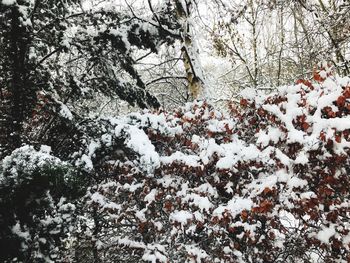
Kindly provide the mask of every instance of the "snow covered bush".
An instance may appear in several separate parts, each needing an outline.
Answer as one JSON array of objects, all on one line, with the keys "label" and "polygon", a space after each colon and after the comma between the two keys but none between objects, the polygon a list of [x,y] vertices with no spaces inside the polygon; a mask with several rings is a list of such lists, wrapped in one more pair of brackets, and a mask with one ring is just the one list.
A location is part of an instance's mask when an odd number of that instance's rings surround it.
[{"label": "snow covered bush", "polygon": [[1,260],[45,262],[309,262],[350,262],[350,191],[349,186],[350,148],[350,78],[336,76],[327,68],[315,72],[313,81],[298,80],[295,85],[282,87],[276,93],[265,95],[251,89],[243,90],[240,105],[232,104],[229,112],[222,113],[206,102],[195,102],[172,112],[156,111],[144,111],[116,118],[103,118],[81,122],[77,127],[79,134],[75,139],[76,147],[66,148],[65,161],[53,156],[46,145],[37,150],[32,146],[25,146],[15,150],[0,162],[0,200],[1,252]]},{"label": "snow covered bush", "polygon": [[84,182],[75,171],[72,166],[51,155],[49,146],[41,146],[40,150],[35,150],[33,146],[26,145],[13,151],[11,155],[4,158],[0,163],[0,190],[1,194],[0,203],[0,231],[1,239],[0,243],[1,249],[0,258],[2,262],[11,259],[16,262],[60,262],[64,248],[62,242],[74,225],[76,205],[69,200],[74,200],[85,191],[82,183]]},{"label": "snow covered bush", "polygon": [[122,147],[106,159],[99,169],[105,175],[98,184],[90,188],[86,197],[86,210],[90,215],[86,223],[87,227],[79,243],[89,243],[94,251],[92,257],[101,262],[321,262],[350,262],[350,191],[349,187],[350,105],[350,79],[333,76],[328,68],[314,73],[314,81],[300,80],[294,85],[280,88],[276,93],[265,95],[249,89],[242,92],[241,105],[232,105],[230,114],[219,112],[205,102],[197,102],[170,113],[160,111],[136,113],[117,119],[105,119],[109,124],[100,137],[91,141],[87,151],[77,162],[85,164],[86,169],[94,170],[94,157],[96,152],[107,151],[118,142]]}]

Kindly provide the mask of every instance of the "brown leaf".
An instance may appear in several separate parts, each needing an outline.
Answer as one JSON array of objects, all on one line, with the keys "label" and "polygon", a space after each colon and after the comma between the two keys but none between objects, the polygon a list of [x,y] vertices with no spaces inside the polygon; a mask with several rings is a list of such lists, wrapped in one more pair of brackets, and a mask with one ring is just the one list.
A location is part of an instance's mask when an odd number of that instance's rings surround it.
[{"label": "brown leaf", "polygon": [[350,98],[350,86],[349,86],[345,87],[345,88],[343,92],[343,96],[346,98]]},{"label": "brown leaf", "polygon": [[272,191],[269,187],[265,187],[263,191],[264,195],[268,195],[268,194],[272,193]]},{"label": "brown leaf", "polygon": [[343,107],[345,105],[346,99],[344,96],[339,96],[336,102],[337,106],[339,107]]},{"label": "brown leaf", "polygon": [[303,131],[307,131],[310,126],[307,122],[303,122],[302,125],[302,127]]},{"label": "brown leaf", "polygon": [[241,217],[243,221],[246,221],[248,217],[248,211],[244,210],[241,212]]},{"label": "brown leaf", "polygon": [[260,108],[259,107],[258,114],[258,115],[262,117],[266,115],[266,111],[264,109]]},{"label": "brown leaf", "polygon": [[173,206],[171,201],[166,201],[164,204],[164,208],[168,211],[172,211]]},{"label": "brown leaf", "polygon": [[312,90],[314,89],[314,88],[311,82],[307,80],[302,79],[298,79],[296,82],[296,84],[302,84],[308,87]]},{"label": "brown leaf", "polygon": [[267,213],[270,209],[271,211],[271,209],[273,205],[270,201],[266,200],[262,201],[258,207],[254,207],[252,210],[253,212],[258,213]]},{"label": "brown leaf", "polygon": [[338,217],[338,212],[335,210],[327,214],[326,218],[327,220],[332,222],[335,223]]},{"label": "brown leaf", "polygon": [[246,107],[248,105],[248,101],[247,100],[242,98],[240,101],[240,105],[244,107]]},{"label": "brown leaf", "polygon": [[341,141],[341,133],[337,133],[335,136],[335,141],[338,143],[342,142]]},{"label": "brown leaf", "polygon": [[314,80],[319,82],[323,82],[325,79],[321,77],[319,71],[318,70],[314,70],[313,75]]}]

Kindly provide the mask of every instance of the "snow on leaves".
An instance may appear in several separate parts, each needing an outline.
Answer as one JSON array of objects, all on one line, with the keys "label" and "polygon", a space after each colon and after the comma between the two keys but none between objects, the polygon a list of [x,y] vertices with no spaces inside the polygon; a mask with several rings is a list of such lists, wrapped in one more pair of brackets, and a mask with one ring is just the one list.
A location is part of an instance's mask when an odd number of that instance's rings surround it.
[{"label": "snow on leaves", "polygon": [[[51,147],[42,145],[38,151],[33,146],[25,145],[13,151],[11,155],[5,157],[0,163],[0,190],[3,194],[0,200],[0,208],[1,220],[0,224],[2,243],[2,247],[14,257],[13,262],[23,262],[25,258],[32,262],[55,262],[65,248],[62,245],[67,235],[73,228],[75,219],[76,205],[70,202],[72,195],[77,195],[79,188],[83,188],[83,181],[79,182],[79,187],[75,188],[73,184],[78,184],[79,179],[76,175],[73,167],[67,163],[52,155],[51,154]],[[81,193],[86,189],[81,189]]]},{"label": "snow on leaves", "polygon": [[[92,174],[95,182],[90,185],[85,198],[78,200],[85,207],[76,209],[74,205],[56,197],[59,181],[48,178],[50,192],[41,192],[52,205],[52,215],[48,216],[38,207],[40,213],[40,229],[49,229],[54,236],[62,218],[71,218],[68,214],[81,210],[78,227],[69,222],[72,237],[73,247],[89,244],[103,262],[274,262],[283,260],[287,262],[318,260],[324,262],[348,262],[350,253],[349,160],[350,127],[349,123],[350,79],[322,73],[315,81],[300,80],[294,85],[281,88],[273,94],[263,95],[251,90],[242,91],[243,101],[237,105],[231,104],[229,113],[219,112],[206,102],[194,102],[171,113],[144,111],[117,118],[106,118],[87,121],[81,143],[85,148],[75,152],[68,162],[64,162],[50,154],[50,148],[46,146],[37,151],[31,146],[23,146],[2,160],[0,183],[4,187],[21,184],[33,170],[44,168],[48,165],[69,167],[78,170],[84,175]],[[17,221],[13,221],[10,232],[29,245],[31,236],[22,221],[20,229]],[[63,186],[69,185],[63,169]]]},{"label": "snow on leaves", "polygon": [[[112,230],[96,236],[102,243],[101,253],[119,255],[117,260],[130,260],[135,257],[150,262],[271,262],[284,259],[289,262],[302,261],[314,258],[327,262],[345,262],[349,260],[349,238],[350,226],[349,187],[350,79],[321,73],[315,82],[300,80],[293,86],[283,87],[273,94],[262,96],[250,91],[243,92],[244,97],[239,105],[231,105],[231,114],[220,113],[205,102],[196,102],[171,113],[160,112],[133,114],[111,122],[114,127],[112,137],[123,137],[125,146],[138,155],[130,161],[120,162],[112,170],[112,176],[90,191],[94,209],[99,209]],[[115,246],[110,244],[112,235],[115,239],[142,244],[137,247],[130,245]]]}]

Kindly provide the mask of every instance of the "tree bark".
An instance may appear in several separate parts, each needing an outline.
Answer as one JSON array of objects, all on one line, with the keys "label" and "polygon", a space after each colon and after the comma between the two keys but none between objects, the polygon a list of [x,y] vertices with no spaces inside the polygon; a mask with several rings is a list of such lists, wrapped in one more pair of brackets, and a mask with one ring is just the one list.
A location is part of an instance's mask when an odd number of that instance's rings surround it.
[{"label": "tree bark", "polygon": [[192,56],[191,50],[193,47],[192,37],[190,33],[190,26],[188,20],[190,14],[192,1],[184,1],[187,6],[183,6],[181,2],[177,0],[175,1],[177,16],[182,26],[182,46],[181,50],[185,68],[187,81],[188,81],[188,88],[192,99],[197,99],[203,91],[202,92],[203,86],[202,80],[197,71],[197,69],[194,63],[198,63]]}]

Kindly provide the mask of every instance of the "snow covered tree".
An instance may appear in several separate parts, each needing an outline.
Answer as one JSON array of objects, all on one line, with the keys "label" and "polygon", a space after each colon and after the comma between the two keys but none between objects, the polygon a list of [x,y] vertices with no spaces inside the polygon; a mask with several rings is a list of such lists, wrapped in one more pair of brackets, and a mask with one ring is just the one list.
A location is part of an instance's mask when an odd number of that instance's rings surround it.
[{"label": "snow covered tree", "polygon": [[[20,9],[14,6],[15,1],[2,1],[0,3],[1,49],[1,80],[0,84],[1,90],[2,113],[3,117],[1,126],[7,142],[7,146],[14,148],[20,146],[21,142],[20,134],[22,129],[21,124],[25,119],[31,109],[28,104],[33,105],[35,96],[35,90],[30,80],[29,71],[31,64],[27,61],[29,45],[31,41],[28,26],[29,21],[25,15],[26,7],[26,1],[19,1],[19,5],[24,9]],[[2,144],[6,141],[3,138]]]},{"label": "snow covered tree", "polygon": [[[157,98],[148,91],[144,81],[136,69],[135,54],[142,52],[157,53],[161,45],[171,45],[179,37],[177,33],[178,25],[172,14],[174,9],[169,1],[158,7],[157,15],[151,12],[142,17],[136,16],[133,9],[120,8],[109,1],[100,2],[91,6],[83,7],[80,1],[4,1],[0,2],[0,55],[1,124],[0,183],[1,229],[0,238],[4,249],[1,254],[1,260],[12,261],[46,262],[63,260],[63,242],[70,230],[78,228],[73,223],[74,214],[79,210],[79,193],[85,189],[85,183],[94,180],[95,174],[89,170],[81,168],[79,161],[75,162],[82,154],[86,146],[85,142],[90,138],[89,120],[80,106],[84,100],[90,99],[99,92],[108,97],[118,96],[129,103],[141,107],[160,107]],[[37,151],[43,143],[51,146],[52,152]]]},{"label": "snow covered tree", "polygon": [[157,13],[148,13],[143,17],[136,16],[132,9],[119,8],[108,1],[97,3],[85,8],[80,5],[80,1],[56,2],[26,1],[4,1],[0,2],[1,14],[1,83],[2,97],[1,101],[3,118],[2,128],[6,136],[2,140],[2,146],[10,150],[20,146],[22,142],[30,140],[36,141],[45,139],[45,134],[37,133],[35,138],[25,138],[24,133],[24,124],[33,120],[33,115],[38,118],[45,114],[49,114],[42,130],[46,132],[56,126],[60,115],[68,121],[73,118],[72,111],[79,116],[79,104],[75,103],[75,110],[66,107],[83,98],[88,98],[99,92],[110,97],[117,96],[131,104],[143,107],[159,107],[158,99],[146,89],[146,85],[135,67],[135,53],[144,50],[151,53],[156,53],[161,45],[171,45],[175,40],[180,38],[178,31],[179,26],[171,13],[174,9],[169,1],[158,7]]},{"label": "snow covered tree", "polygon": [[[291,1],[287,0],[277,1],[255,0],[233,1],[223,1],[207,0],[202,5],[202,11],[204,23],[200,31],[207,31],[207,36],[212,39],[212,45],[214,53],[210,53],[214,61],[217,56],[221,57],[218,64],[225,62],[227,66],[222,69],[217,79],[218,83],[226,83],[223,88],[227,90],[229,86],[233,94],[244,87],[254,86],[261,89],[272,89],[285,84],[292,84],[295,78],[310,78],[312,74],[312,67],[317,65],[321,61],[326,60],[333,64],[338,74],[348,75],[349,47],[349,5],[347,1],[339,0],[305,1]],[[204,12],[206,5],[210,11]]]},{"label": "snow covered tree", "polygon": [[78,211],[77,201],[79,196],[85,193],[88,181],[88,177],[80,175],[74,167],[50,154],[50,147],[42,146],[38,151],[31,146],[24,146],[16,149],[13,153],[2,160],[0,168],[0,187],[1,191],[0,204],[0,242],[1,246],[0,261],[5,262],[57,262],[62,262],[65,249],[63,240],[68,237],[70,231],[75,228]]}]

